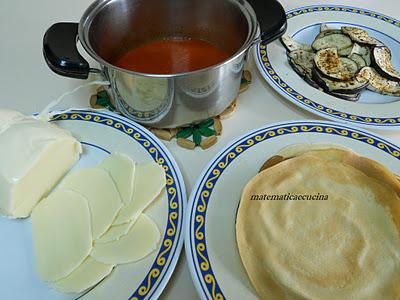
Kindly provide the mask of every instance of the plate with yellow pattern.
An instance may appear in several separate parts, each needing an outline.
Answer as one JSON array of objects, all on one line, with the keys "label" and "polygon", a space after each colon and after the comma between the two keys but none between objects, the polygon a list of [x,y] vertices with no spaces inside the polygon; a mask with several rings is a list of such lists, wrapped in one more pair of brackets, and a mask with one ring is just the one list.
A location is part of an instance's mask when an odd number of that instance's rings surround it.
[{"label": "plate with yellow pattern", "polygon": [[[271,87],[287,100],[304,109],[321,117],[369,128],[395,130],[400,129],[400,97],[384,95],[364,89],[358,101],[347,101],[333,96],[313,87],[297,74],[289,64],[286,50],[279,39],[267,45],[261,44],[254,48],[254,55],[257,66],[261,74]],[[366,30],[368,34],[384,43],[390,50],[392,54],[392,65],[400,71],[400,21],[392,17],[365,9],[347,6],[335,5],[311,5],[313,6],[300,7],[286,12],[288,26],[286,34],[298,42],[311,44],[319,32],[321,24],[325,24],[330,28],[339,29],[343,26],[357,27]]]},{"label": "plate with yellow pattern", "polygon": [[258,173],[260,168],[267,159],[275,155],[284,148],[291,145],[309,143],[333,144],[351,149],[359,154],[373,159],[381,163],[396,174],[400,174],[400,147],[391,143],[376,135],[349,125],[325,121],[294,121],[266,126],[248,133],[234,141],[223,149],[215,156],[204,170],[193,189],[190,197],[185,220],[185,250],[192,278],[201,299],[258,299],[257,295],[248,278],[240,257],[236,241],[235,227],[237,210],[241,197],[243,189],[250,179]]},{"label": "plate with yellow pattern", "polygon": [[153,161],[163,166],[166,174],[166,191],[151,206],[146,209],[146,213],[156,224],[162,236],[155,251],[138,262],[116,266],[110,275],[92,289],[81,294],[64,294],[50,288],[48,284],[40,280],[35,269],[30,218],[22,220],[12,220],[0,217],[0,237],[1,251],[0,262],[1,266],[0,281],[1,299],[41,299],[45,300],[70,299],[156,299],[161,294],[173,272],[180,254],[183,243],[183,223],[186,199],[184,183],[179,169],[173,157],[159,139],[141,126],[117,114],[105,111],[83,110],[71,110],[54,115],[51,121],[60,127],[69,130],[82,143],[83,151],[80,159],[73,169],[94,166],[111,153],[117,152],[126,154],[139,163],[143,163]]}]

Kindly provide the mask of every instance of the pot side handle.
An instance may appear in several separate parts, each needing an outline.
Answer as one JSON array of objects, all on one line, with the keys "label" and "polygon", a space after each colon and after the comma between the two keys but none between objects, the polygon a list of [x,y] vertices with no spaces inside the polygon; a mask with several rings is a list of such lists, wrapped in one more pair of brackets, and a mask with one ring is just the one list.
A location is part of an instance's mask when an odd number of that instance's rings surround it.
[{"label": "pot side handle", "polygon": [[89,75],[90,69],[88,62],[79,54],[77,47],[78,23],[55,23],[46,32],[43,39],[43,54],[47,64],[52,71],[62,76],[80,79],[87,79]]},{"label": "pot side handle", "polygon": [[276,0],[246,0],[251,5],[255,12],[258,20],[261,32],[260,37],[261,43],[267,44],[278,38],[283,35],[286,31],[287,27],[287,20],[285,11],[281,4]]}]

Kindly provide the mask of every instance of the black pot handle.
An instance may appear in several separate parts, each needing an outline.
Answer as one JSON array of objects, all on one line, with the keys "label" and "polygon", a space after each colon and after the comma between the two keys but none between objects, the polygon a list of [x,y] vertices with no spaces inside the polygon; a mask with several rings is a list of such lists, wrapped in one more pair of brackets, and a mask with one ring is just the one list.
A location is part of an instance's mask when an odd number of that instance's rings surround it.
[{"label": "black pot handle", "polygon": [[63,76],[80,79],[87,79],[89,75],[90,69],[88,62],[80,55],[77,49],[78,23],[56,23],[49,28],[46,32],[43,39],[43,54],[46,62],[50,69],[56,73]]},{"label": "black pot handle", "polygon": [[287,20],[285,11],[281,4],[276,0],[246,0],[251,5],[255,12],[259,23],[261,32],[260,39],[263,44],[267,44],[278,38],[284,34],[287,28]]}]

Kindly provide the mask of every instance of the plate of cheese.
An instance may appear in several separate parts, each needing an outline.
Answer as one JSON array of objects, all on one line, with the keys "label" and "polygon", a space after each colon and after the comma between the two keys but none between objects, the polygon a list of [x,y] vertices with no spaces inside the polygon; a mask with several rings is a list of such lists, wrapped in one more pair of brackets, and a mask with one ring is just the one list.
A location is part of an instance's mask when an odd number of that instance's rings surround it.
[{"label": "plate of cheese", "polygon": [[271,125],[249,132],[223,149],[208,165],[192,191],[186,216],[186,252],[192,277],[201,299],[388,299],[397,300],[400,293],[400,176],[400,148],[379,136],[354,127],[321,121],[294,121]]},{"label": "plate of cheese", "polygon": [[176,265],[183,242],[182,228],[185,199],[185,189],[181,174],[173,158],[163,144],[147,130],[121,116],[110,112],[89,110],[70,110],[52,114],[49,118],[26,116],[11,110],[0,110],[0,247],[0,285],[3,299],[111,299],[144,299],[157,298],[165,287]]}]

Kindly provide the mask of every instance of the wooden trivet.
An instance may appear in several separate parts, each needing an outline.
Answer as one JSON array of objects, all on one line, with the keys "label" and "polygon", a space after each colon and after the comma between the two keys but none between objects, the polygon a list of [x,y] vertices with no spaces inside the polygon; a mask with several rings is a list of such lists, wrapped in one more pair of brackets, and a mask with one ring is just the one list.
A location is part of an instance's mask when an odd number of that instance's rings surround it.
[{"label": "wooden trivet", "polygon": [[[169,141],[176,138],[177,145],[183,148],[190,149],[195,149],[196,147],[200,147],[204,150],[209,148],[218,142],[218,136],[221,135],[223,128],[221,120],[227,119],[233,115],[236,110],[238,98],[235,98],[232,102],[221,114],[212,118],[193,124],[175,128],[157,128],[146,126],[152,133],[162,140]],[[92,95],[90,99],[90,106],[97,109],[101,108],[105,108],[111,111],[116,111],[116,109],[111,102],[108,92],[102,86],[97,90],[97,94]],[[252,77],[250,71],[244,69],[242,76],[239,94],[247,90],[251,83]]]}]

